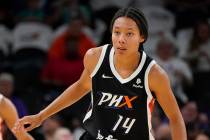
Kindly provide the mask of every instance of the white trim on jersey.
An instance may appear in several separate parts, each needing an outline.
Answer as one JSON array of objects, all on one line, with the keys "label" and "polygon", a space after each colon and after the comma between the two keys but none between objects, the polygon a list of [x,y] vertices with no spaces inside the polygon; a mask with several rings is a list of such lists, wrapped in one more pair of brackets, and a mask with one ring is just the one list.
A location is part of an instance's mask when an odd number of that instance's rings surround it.
[{"label": "white trim on jersey", "polygon": [[146,70],[144,80],[145,88],[146,92],[150,99],[153,98],[152,94],[149,88],[148,77],[150,71],[152,66],[157,63],[153,60],[152,60],[148,66]]},{"label": "white trim on jersey", "polygon": [[115,68],[114,63],[114,48],[112,48],[110,54],[109,58],[111,70],[112,72],[115,76],[120,82],[122,84],[126,83],[130,81],[138,75],[143,67],[146,60],[146,54],[143,52],[142,56],[143,55],[140,63],[136,70],[128,77],[126,78],[122,78],[118,73]]},{"label": "white trim on jersey", "polygon": [[3,98],[3,95],[1,93],[0,96],[0,103]]},{"label": "white trim on jersey", "polygon": [[86,114],[83,120],[83,123],[88,119],[91,117],[93,108],[93,93],[91,91],[91,106],[92,104],[91,108]]},{"label": "white trim on jersey", "polygon": [[150,71],[153,65],[157,63],[153,60],[152,60],[148,66],[145,73],[145,76],[144,80],[146,81],[144,81],[146,93],[147,93],[147,108],[148,124],[149,140],[155,140],[153,135],[152,134],[152,123],[151,125],[152,114],[150,106],[150,103],[153,102],[154,97],[153,97],[151,92],[149,88],[148,77]]},{"label": "white trim on jersey", "polygon": [[100,55],[99,59],[96,65],[96,66],[90,76],[91,76],[91,78],[96,74],[100,67],[103,61],[106,51],[107,48],[109,44],[105,44],[107,45],[102,46],[102,51]]}]

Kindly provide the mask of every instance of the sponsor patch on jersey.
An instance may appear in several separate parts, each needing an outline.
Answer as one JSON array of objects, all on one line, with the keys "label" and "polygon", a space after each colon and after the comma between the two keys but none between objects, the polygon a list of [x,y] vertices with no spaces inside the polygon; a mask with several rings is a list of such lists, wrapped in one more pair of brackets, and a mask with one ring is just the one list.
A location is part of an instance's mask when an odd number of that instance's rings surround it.
[{"label": "sponsor patch on jersey", "polygon": [[142,88],[144,87],[140,84],[142,83],[140,78],[137,78],[136,83],[133,84],[133,87],[138,88]]},{"label": "sponsor patch on jersey", "polygon": [[98,130],[97,138],[95,139],[99,140],[117,140],[119,139],[114,139],[113,136],[113,135],[104,136],[102,135],[100,130]]}]

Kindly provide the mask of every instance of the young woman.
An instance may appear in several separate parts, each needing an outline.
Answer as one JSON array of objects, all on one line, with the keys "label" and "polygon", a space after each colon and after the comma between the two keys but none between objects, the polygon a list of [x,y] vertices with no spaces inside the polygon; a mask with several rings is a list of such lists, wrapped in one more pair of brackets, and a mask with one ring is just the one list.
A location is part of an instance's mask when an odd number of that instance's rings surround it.
[{"label": "young woman", "polygon": [[184,122],[174,96],[170,87],[169,80],[165,72],[149,57],[145,53],[142,48],[142,44],[146,41],[148,33],[147,30],[147,22],[142,12],[135,8],[131,8],[120,9],[114,16],[111,24],[112,36],[112,45],[106,45],[88,50],[84,58],[84,70],[79,80],[68,88],[52,103],[38,114],[25,117],[18,121],[13,131],[19,132],[23,128],[25,124],[31,125],[25,129],[29,131],[38,126],[48,117],[71,105],[91,91],[92,99],[92,107],[88,112],[84,119],[84,125],[87,132],[82,136],[81,140],[140,140],[154,140],[151,129],[151,115],[155,99],[157,100],[163,109],[169,119],[173,140],[186,140],[186,132]]},{"label": "young woman", "polygon": [[[3,120],[11,131],[14,126],[14,125],[18,118],[18,115],[16,110],[14,106],[10,100],[5,97],[1,94],[0,95],[0,140],[3,140],[3,133],[1,127],[2,129],[2,126]],[[33,139],[29,134],[24,131],[19,131],[21,132],[15,133],[15,135],[17,139],[18,140],[33,140]]]}]

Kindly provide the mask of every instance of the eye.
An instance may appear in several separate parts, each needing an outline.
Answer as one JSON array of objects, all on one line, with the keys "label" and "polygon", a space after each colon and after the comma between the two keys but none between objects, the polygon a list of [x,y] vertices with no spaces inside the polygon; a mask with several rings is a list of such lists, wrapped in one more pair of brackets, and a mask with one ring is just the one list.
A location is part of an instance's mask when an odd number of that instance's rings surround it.
[{"label": "eye", "polygon": [[120,32],[118,31],[114,31],[115,36],[116,35],[120,35]]},{"label": "eye", "polygon": [[135,33],[129,32],[127,34],[128,37],[132,37],[134,34]]}]

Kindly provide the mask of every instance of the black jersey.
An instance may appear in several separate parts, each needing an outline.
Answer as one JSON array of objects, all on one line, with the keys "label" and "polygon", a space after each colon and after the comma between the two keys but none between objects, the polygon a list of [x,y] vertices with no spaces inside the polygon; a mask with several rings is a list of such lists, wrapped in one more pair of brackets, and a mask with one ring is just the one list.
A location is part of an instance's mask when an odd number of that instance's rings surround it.
[{"label": "black jersey", "polygon": [[92,99],[92,107],[87,113],[84,119],[84,126],[88,133],[98,140],[155,140],[151,132],[151,114],[155,99],[153,97],[148,87],[148,74],[151,68],[155,62],[142,51],[139,65],[135,71],[127,78],[123,78],[119,75],[114,66],[113,60],[114,56],[114,48],[110,45],[104,45],[102,49],[101,55],[97,64],[94,70],[91,75],[92,79],[92,91],[91,95]]}]

